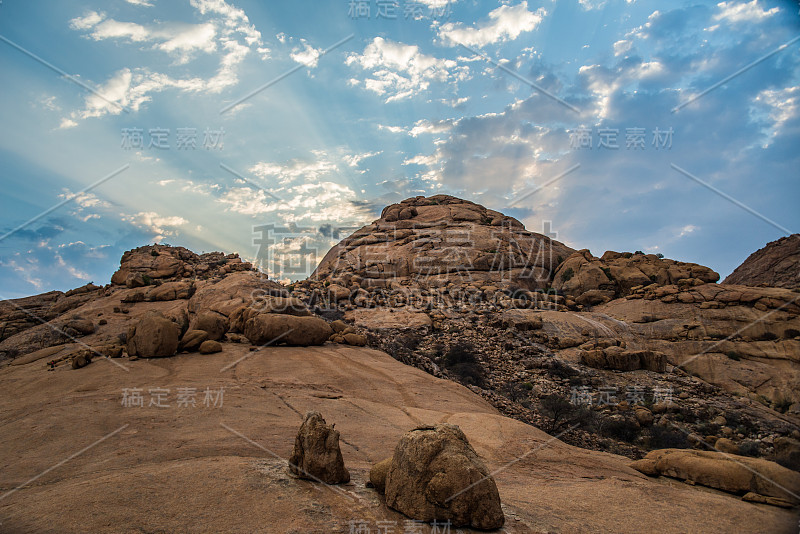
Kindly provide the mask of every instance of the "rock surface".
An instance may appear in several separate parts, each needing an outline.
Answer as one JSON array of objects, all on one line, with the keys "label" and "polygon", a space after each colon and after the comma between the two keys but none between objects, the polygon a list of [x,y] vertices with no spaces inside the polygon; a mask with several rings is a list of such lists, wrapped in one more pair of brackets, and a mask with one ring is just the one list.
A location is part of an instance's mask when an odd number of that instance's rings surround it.
[{"label": "rock surface", "polygon": [[[0,448],[5,454],[1,492],[21,487],[0,501],[1,530],[9,532],[65,532],[257,532],[267,530],[305,532],[350,532],[352,519],[361,519],[375,531],[378,521],[389,521],[401,533],[406,517],[384,506],[378,492],[364,486],[374,462],[390,456],[403,434],[428,420],[458,424],[490,472],[505,466],[495,477],[503,503],[507,532],[641,532],[642,528],[663,533],[796,532],[796,514],[791,510],[742,502],[737,496],[706,491],[683,484],[664,485],[628,468],[629,458],[572,447],[531,426],[499,415],[489,404],[467,388],[402,364],[377,350],[335,345],[303,348],[271,347],[253,355],[244,344],[223,343],[223,352],[205,357],[185,353],[166,359],[121,360],[128,372],[102,358],[76,372],[65,366],[46,373],[44,360],[0,368],[0,392],[15,391],[0,403]],[[342,434],[341,450],[352,480],[339,491],[286,475],[286,468],[303,412],[321,410]],[[121,403],[124,388],[142,388],[144,407],[126,407]],[[196,407],[177,407],[177,387],[197,389]],[[168,388],[167,409],[149,405],[148,388]],[[29,479],[104,437],[103,441],[26,486]],[[225,394],[218,404],[202,402],[205,388]],[[80,507],[64,505],[80,492]],[[240,361],[222,374],[220,369]]]},{"label": "rock surface", "polygon": [[385,492],[387,505],[414,519],[429,522],[436,520],[441,523],[448,521],[455,527],[469,526],[481,529],[497,529],[503,526],[505,520],[495,482],[459,427],[451,424],[441,424],[434,426],[419,426],[402,437],[395,449],[392,461],[385,480]]},{"label": "rock surface", "polygon": [[327,425],[320,413],[312,411],[307,413],[296,437],[294,449],[289,461],[290,471],[297,476],[326,484],[342,484],[350,481],[350,474],[345,466],[339,444],[339,433],[331,425]]},{"label": "rock surface", "polygon": [[753,253],[724,280],[722,284],[733,284],[749,286],[765,286],[786,288],[791,289],[800,287],[800,234],[793,234],[769,243],[764,247]]}]

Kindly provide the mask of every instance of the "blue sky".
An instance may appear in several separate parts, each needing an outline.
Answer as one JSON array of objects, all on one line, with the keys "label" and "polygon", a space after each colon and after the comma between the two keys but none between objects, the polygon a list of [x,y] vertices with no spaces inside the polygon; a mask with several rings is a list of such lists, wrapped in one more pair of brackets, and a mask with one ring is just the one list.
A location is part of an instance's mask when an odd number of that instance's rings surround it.
[{"label": "blue sky", "polygon": [[[108,281],[124,250],[159,241],[198,251],[236,251],[249,260],[259,255],[257,226],[284,227],[270,253],[306,252],[309,267],[343,234],[376,218],[384,205],[415,195],[456,194],[519,218],[535,232],[548,220],[560,241],[601,255],[605,250],[641,250],[708,265],[725,276],[751,252],[789,232],[800,232],[800,40],[797,2],[670,2],[595,0],[549,2],[441,0],[383,2],[222,0],[108,0],[104,1],[4,0],[0,6],[0,67],[2,74],[0,168],[4,189],[0,207],[0,273],[0,297],[8,298]],[[746,70],[704,94],[709,89],[747,66]],[[64,78],[41,61],[71,76]]]}]

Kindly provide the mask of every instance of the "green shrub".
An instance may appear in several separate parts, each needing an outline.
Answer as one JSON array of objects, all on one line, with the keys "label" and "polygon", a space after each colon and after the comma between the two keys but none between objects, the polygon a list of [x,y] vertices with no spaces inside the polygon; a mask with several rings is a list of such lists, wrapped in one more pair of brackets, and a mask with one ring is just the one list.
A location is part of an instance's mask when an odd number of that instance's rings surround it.
[{"label": "green shrub", "polygon": [[574,270],[570,267],[569,267],[563,271],[561,275],[561,279],[562,283],[566,282],[571,279],[574,275]]}]

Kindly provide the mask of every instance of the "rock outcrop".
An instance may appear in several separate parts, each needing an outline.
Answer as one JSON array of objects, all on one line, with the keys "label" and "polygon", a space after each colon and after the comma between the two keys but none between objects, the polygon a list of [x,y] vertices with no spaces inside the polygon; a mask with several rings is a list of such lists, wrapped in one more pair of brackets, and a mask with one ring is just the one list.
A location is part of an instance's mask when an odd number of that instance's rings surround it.
[{"label": "rock outcrop", "polygon": [[769,243],[764,247],[753,253],[727,277],[722,283],[749,286],[761,286],[778,287],[791,289],[800,288],[800,234],[793,234]]},{"label": "rock outcrop", "polygon": [[307,413],[295,439],[294,449],[289,461],[290,471],[298,477],[328,484],[342,484],[350,481],[350,475],[345,466],[339,445],[339,432],[325,422],[320,413],[311,411]]},{"label": "rock outcrop", "polygon": [[173,356],[177,352],[180,334],[180,328],[175,322],[171,321],[162,314],[157,312],[149,312],[134,325],[129,328],[127,335],[127,351],[129,356],[136,356],[144,358],[156,358]]},{"label": "rock outcrop", "polygon": [[406,287],[440,287],[449,283],[523,287],[531,289],[549,287],[553,270],[574,250],[543,235],[526,231],[520,221],[474,203],[446,195],[436,195],[431,197],[414,197],[384,208],[380,219],[360,229],[331,249],[325,256],[311,278],[329,280],[331,297],[336,301],[358,296],[358,289]]},{"label": "rock outcrop", "polygon": [[[770,499],[771,504],[792,506],[800,503],[800,474],[777,464],[766,460],[722,453],[714,451],[691,451],[674,449],[652,450],[646,457],[631,464],[634,469],[651,476],[662,475],[740,495],[753,493]],[[756,500],[753,495],[747,500]]]},{"label": "rock outcrop", "polygon": [[120,268],[112,276],[111,283],[132,288],[148,286],[154,281],[187,278],[208,278],[238,271],[246,271],[252,269],[252,265],[241,260],[237,254],[226,254],[215,252],[199,255],[183,247],[173,247],[165,245],[147,245],[124,252],[120,262]]},{"label": "rock outcrop", "polygon": [[448,521],[455,527],[468,526],[481,529],[496,529],[502,527],[505,519],[501,508],[499,495],[495,482],[459,427],[449,424],[441,424],[434,426],[421,426],[407,433],[397,444],[385,482],[386,505],[414,519],[427,522],[436,521],[443,522]]},{"label": "rock outcrop", "polygon": [[573,254],[560,264],[554,275],[553,287],[574,299],[577,304],[589,306],[605,303],[615,298],[629,295],[634,289],[647,286],[654,287],[669,285],[696,285],[716,282],[720,279],[717,273],[705,266],[661,258],[653,254],[605,252],[601,258],[596,258],[587,250],[582,250]]}]

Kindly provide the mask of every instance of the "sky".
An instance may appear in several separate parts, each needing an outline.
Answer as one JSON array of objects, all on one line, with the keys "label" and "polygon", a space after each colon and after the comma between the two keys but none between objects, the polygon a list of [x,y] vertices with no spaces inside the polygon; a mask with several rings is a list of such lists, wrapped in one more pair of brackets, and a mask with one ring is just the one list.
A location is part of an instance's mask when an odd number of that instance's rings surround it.
[{"label": "sky", "polygon": [[709,266],[725,277],[753,251],[800,228],[800,18],[796,1],[660,2],[641,0],[485,1],[216,0],[3,0],[0,4],[0,117],[0,178],[0,299],[108,282],[125,250],[154,242],[184,246],[196,252],[238,252],[245,260],[287,261],[275,278],[305,278],[333,243],[378,217],[383,206],[415,195],[452,194],[519,218],[529,230],[546,233],[576,249],[650,252]]}]

